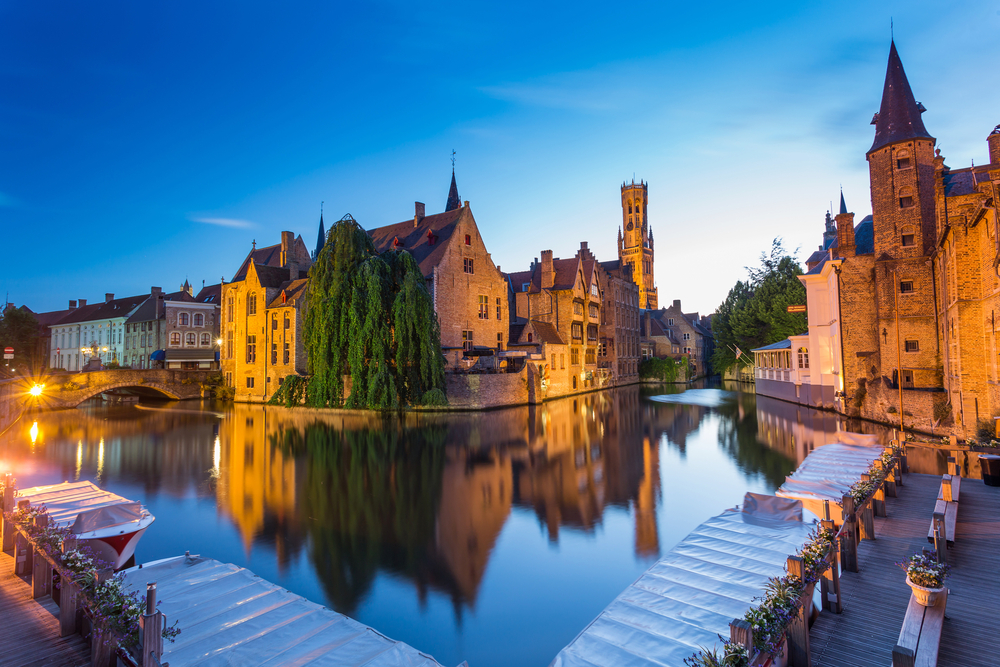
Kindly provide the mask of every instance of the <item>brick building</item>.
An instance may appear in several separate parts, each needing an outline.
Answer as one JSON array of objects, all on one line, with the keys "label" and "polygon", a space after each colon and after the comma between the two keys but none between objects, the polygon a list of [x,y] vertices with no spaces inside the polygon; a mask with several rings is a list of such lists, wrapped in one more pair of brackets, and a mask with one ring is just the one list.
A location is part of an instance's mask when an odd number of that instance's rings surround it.
[{"label": "brick building", "polygon": [[270,398],[286,375],[306,373],[306,359],[302,337],[302,328],[305,311],[306,274],[312,263],[311,256],[302,239],[287,231],[282,231],[280,244],[252,250],[241,265],[231,281],[222,285],[221,366],[227,385],[236,388],[235,400],[245,402],[263,402]]},{"label": "brick building", "polygon": [[669,339],[678,343],[679,355],[688,356],[691,379],[711,374],[709,361],[713,350],[714,339],[709,326],[710,316],[702,317],[697,313],[683,313],[680,300],[674,300],[670,307],[650,311],[650,316],[669,332]]},{"label": "brick building", "polygon": [[[613,385],[621,385],[639,381],[638,370],[641,355],[640,342],[641,294],[639,288],[632,279],[631,266],[622,264],[619,260],[598,263],[597,267],[604,290],[604,305],[601,312],[600,341],[598,352],[598,365],[611,371]],[[580,251],[589,253],[584,242]]]},{"label": "brick building", "polygon": [[424,203],[417,202],[413,219],[367,231],[379,252],[406,250],[415,258],[424,276],[440,325],[442,347],[445,351],[480,348],[504,349],[508,334],[510,321],[507,281],[488,251],[468,202],[460,204],[454,172],[445,212],[427,216]]},{"label": "brick building", "polygon": [[152,287],[149,295],[125,322],[124,356],[123,363],[133,368],[219,369],[218,361],[220,326],[219,321],[221,284],[203,287],[197,296],[193,296],[193,289],[187,281],[177,293],[163,293],[160,287]]},{"label": "brick building", "polygon": [[631,267],[632,279],[639,289],[642,308],[657,309],[657,292],[653,275],[654,261],[654,249],[653,236],[648,223],[648,184],[641,181],[637,185],[634,180],[630,183],[623,183],[621,187],[622,213],[623,221],[618,236],[618,254],[621,267]]}]

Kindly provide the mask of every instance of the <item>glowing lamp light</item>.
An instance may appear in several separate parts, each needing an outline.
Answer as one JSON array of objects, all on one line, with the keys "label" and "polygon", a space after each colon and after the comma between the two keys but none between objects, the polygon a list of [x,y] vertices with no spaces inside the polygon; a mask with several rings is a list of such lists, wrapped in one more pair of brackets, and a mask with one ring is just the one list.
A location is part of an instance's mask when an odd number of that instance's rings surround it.
[{"label": "glowing lamp light", "polygon": [[45,384],[34,384],[30,389],[28,393],[33,397],[37,397],[41,395],[43,391]]},{"label": "glowing lamp light", "polygon": [[39,431],[38,423],[36,420],[32,425],[29,432],[30,432],[31,442],[34,446],[37,440]]},{"label": "glowing lamp light", "polygon": [[221,346],[223,342],[223,338],[219,338],[216,340],[216,344]]}]

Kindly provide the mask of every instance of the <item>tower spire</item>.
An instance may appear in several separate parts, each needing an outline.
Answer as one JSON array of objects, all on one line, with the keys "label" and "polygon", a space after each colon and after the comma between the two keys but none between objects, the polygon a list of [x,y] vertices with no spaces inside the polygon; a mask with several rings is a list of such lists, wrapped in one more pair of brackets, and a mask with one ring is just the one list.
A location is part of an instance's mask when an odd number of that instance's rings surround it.
[{"label": "tower spire", "polygon": [[321,201],[321,214],[320,218],[317,243],[313,255],[313,260],[317,259],[325,244],[325,239],[326,237],[323,216],[323,208],[324,202]]},{"label": "tower spire", "polygon": [[921,116],[925,109],[922,104],[915,100],[893,40],[892,40],[888,61],[883,93],[879,112],[874,117],[872,122],[876,127],[875,137],[869,153],[890,144],[916,138],[932,138],[925,128]]},{"label": "tower spire", "polygon": [[848,213],[842,188],[841,187],[840,198],[840,208],[839,213],[844,214]]},{"label": "tower spire", "polygon": [[451,160],[452,160],[453,171],[445,212],[461,208],[461,200],[458,192],[455,174],[455,157],[456,153],[453,148]]}]

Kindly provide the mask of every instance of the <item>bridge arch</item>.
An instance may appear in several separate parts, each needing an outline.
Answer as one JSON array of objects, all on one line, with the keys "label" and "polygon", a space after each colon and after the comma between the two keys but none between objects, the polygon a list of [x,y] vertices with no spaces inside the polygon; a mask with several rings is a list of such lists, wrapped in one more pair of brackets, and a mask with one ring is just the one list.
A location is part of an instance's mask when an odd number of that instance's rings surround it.
[{"label": "bridge arch", "polygon": [[135,392],[142,397],[146,390],[153,390],[164,398],[172,400],[180,400],[183,398],[165,386],[158,383],[151,383],[137,384],[134,382],[121,382],[119,383],[113,383],[96,387],[88,387],[81,390],[79,395],[72,398],[68,403],[69,407],[78,407],[81,403],[94,397],[102,393],[118,389],[128,389],[139,390]]}]

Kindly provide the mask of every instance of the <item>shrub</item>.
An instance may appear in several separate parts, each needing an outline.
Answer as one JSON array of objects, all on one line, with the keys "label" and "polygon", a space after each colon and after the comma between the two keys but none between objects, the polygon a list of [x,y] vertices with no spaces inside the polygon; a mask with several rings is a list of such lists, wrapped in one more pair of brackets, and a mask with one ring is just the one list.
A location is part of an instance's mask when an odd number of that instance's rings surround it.
[{"label": "shrub", "polygon": [[977,437],[979,441],[988,442],[995,438],[995,424],[993,419],[989,418],[980,419],[977,426]]},{"label": "shrub", "polygon": [[940,424],[942,424],[950,420],[951,416],[951,403],[946,401],[944,402],[938,402],[934,404],[933,411],[933,419]]},{"label": "shrub", "polygon": [[423,393],[421,400],[421,404],[425,406],[448,406],[448,401],[446,395],[440,388],[433,388]]}]

